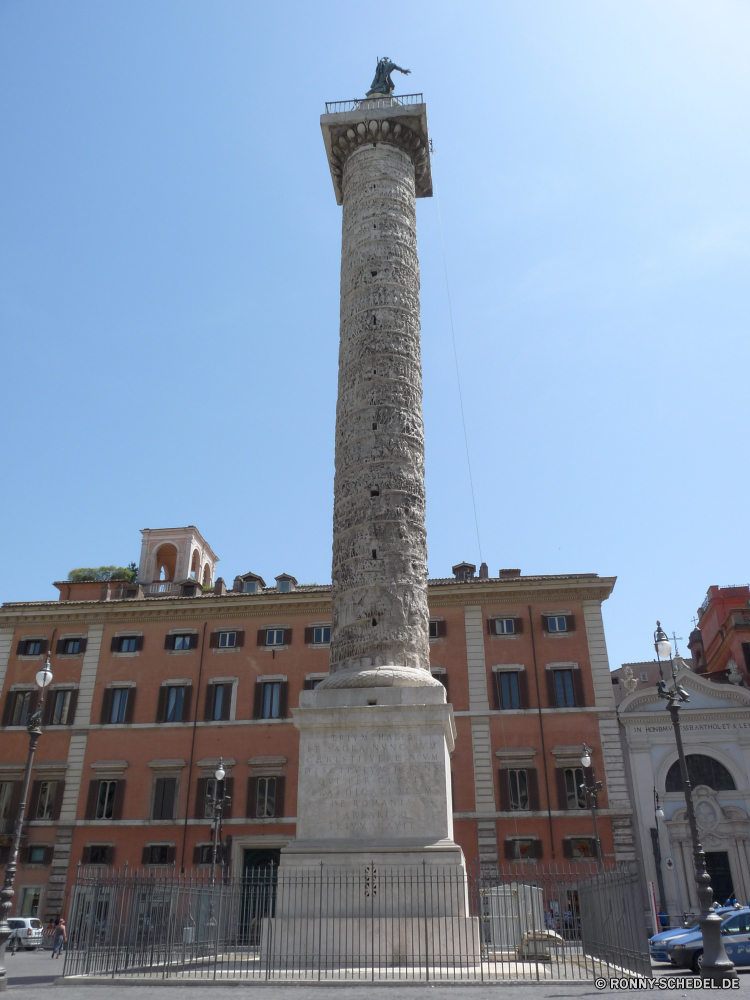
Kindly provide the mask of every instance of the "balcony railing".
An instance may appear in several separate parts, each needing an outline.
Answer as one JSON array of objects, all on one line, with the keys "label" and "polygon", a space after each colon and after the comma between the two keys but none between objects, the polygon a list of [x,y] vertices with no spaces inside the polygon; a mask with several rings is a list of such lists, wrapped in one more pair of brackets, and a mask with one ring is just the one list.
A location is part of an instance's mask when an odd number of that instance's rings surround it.
[{"label": "balcony railing", "polygon": [[147,594],[151,596],[175,594],[179,592],[180,588],[177,583],[170,581],[157,581],[148,585],[147,590]]},{"label": "balcony railing", "polygon": [[360,106],[364,106],[368,111],[380,108],[390,108],[396,106],[406,106],[424,104],[422,92],[408,95],[396,95],[389,97],[384,95],[376,97],[337,102],[326,102],[326,114],[333,114],[357,110]]}]

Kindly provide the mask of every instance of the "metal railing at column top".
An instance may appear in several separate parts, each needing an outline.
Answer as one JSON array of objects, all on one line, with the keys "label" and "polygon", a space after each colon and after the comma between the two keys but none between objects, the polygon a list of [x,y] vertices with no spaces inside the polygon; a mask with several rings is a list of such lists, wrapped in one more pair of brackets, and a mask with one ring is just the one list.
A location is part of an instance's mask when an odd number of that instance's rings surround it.
[{"label": "metal railing at column top", "polygon": [[384,95],[371,98],[366,98],[337,102],[326,102],[326,114],[333,114],[357,110],[360,106],[364,106],[366,110],[372,110],[380,108],[388,108],[401,105],[406,106],[424,104],[423,93],[405,95],[394,95],[390,97]]}]

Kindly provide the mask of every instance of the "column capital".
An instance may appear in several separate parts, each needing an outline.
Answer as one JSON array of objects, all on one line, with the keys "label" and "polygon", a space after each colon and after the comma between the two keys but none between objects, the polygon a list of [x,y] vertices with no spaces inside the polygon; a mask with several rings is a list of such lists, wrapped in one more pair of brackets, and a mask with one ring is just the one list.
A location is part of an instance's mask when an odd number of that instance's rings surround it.
[{"label": "column capital", "polygon": [[342,178],[344,165],[352,152],[363,145],[379,142],[397,146],[408,152],[415,166],[415,194],[416,198],[433,197],[426,109],[426,104],[406,105],[396,104],[397,99],[352,101],[357,106],[351,110],[321,115],[321,126],[337,204],[343,204]]}]

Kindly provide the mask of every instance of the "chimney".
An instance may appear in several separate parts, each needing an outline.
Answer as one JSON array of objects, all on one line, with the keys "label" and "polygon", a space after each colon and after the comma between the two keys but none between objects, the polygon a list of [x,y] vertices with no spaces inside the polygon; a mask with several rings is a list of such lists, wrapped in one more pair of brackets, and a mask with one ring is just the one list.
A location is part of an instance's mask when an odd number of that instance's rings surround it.
[{"label": "chimney", "polygon": [[222,577],[216,579],[214,586],[214,596],[225,596],[227,592],[227,589],[224,581]]},{"label": "chimney", "polygon": [[521,569],[512,568],[499,569],[499,578],[502,580],[507,580],[520,578],[521,574]]},{"label": "chimney", "polygon": [[488,566],[486,562],[482,562],[479,569],[479,579],[489,579]]}]

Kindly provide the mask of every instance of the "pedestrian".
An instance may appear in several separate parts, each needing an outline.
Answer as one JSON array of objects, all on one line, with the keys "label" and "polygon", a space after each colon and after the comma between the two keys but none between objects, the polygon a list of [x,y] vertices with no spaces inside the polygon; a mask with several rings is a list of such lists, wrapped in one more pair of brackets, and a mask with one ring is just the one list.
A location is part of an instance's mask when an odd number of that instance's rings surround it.
[{"label": "pedestrian", "polygon": [[67,941],[67,936],[65,924],[65,920],[60,917],[55,933],[53,945],[52,958],[55,959],[59,958],[64,946]]}]

